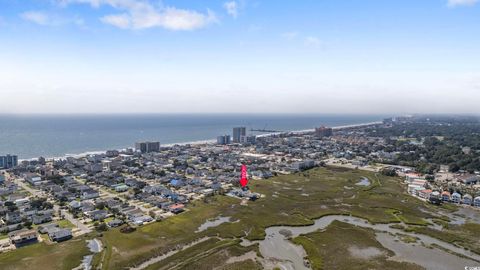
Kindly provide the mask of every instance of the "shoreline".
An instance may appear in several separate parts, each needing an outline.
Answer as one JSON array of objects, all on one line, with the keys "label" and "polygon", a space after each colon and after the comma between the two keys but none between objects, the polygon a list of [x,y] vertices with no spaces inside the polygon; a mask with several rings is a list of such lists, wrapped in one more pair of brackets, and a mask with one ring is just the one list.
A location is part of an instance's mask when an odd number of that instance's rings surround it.
[{"label": "shoreline", "polygon": [[[119,148],[121,149],[116,149],[98,150],[88,151],[76,154],[71,154],[67,153],[62,156],[52,157],[43,157],[48,161],[61,159],[65,159],[68,157],[78,158],[85,157],[89,155],[93,155],[104,154],[109,150],[125,151],[128,148]],[[215,144],[216,140],[214,139],[208,139],[204,140],[201,140],[185,142],[168,143],[160,146],[162,147],[171,147],[175,145],[194,145],[211,144]],[[266,137],[278,135],[283,134],[296,134],[300,135],[313,132],[316,130],[314,129],[306,129],[304,130],[300,130],[286,131],[256,135],[258,137]],[[353,124],[338,126],[330,127],[334,130],[340,130],[350,128],[354,128],[373,125],[381,124],[383,121],[374,121],[363,123]],[[19,159],[18,162],[27,161],[37,160],[40,156],[35,158]]]}]

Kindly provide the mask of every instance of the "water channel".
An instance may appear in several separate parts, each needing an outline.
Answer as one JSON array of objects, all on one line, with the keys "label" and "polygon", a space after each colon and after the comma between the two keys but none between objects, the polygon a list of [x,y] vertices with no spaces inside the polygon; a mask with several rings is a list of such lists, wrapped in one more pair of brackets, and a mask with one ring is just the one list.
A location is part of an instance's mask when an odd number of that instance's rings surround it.
[{"label": "water channel", "polygon": [[[465,266],[476,266],[480,265],[480,255],[474,253],[453,245],[425,235],[404,232],[398,229],[390,228],[389,224],[370,224],[367,220],[350,216],[334,215],[318,218],[313,225],[300,227],[282,226],[271,227],[266,229],[266,238],[258,242],[260,247],[260,251],[266,261],[267,266],[273,265],[282,269],[289,270],[294,270],[311,269],[304,264],[304,258],[306,254],[302,247],[294,244],[285,235],[285,231],[289,231],[289,234],[293,237],[324,229],[334,221],[336,220],[365,228],[370,228],[376,230],[376,239],[386,248],[394,252],[395,256],[389,259],[414,263],[429,269],[464,269]],[[407,243],[400,241],[397,234],[406,235],[418,238],[421,243]],[[442,249],[425,247],[433,244],[442,248]],[[450,253],[462,254],[466,259]],[[444,251],[443,249],[450,250],[450,252]]]}]

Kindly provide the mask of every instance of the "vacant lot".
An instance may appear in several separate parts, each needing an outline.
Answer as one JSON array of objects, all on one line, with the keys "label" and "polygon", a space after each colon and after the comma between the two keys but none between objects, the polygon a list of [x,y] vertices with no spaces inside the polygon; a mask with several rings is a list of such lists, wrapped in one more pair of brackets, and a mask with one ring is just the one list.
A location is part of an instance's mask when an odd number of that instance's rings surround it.
[{"label": "vacant lot", "polygon": [[31,269],[62,269],[69,270],[80,265],[82,258],[89,253],[84,237],[80,237],[69,241],[56,244],[52,244],[38,243],[23,247],[11,252],[0,254],[0,269],[10,270]]}]

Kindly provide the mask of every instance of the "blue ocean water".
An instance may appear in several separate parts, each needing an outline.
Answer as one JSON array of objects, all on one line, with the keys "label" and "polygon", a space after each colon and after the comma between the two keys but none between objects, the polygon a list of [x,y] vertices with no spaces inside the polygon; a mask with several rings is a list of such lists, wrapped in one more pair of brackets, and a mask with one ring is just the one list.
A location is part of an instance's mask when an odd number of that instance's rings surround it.
[{"label": "blue ocean water", "polygon": [[18,155],[20,159],[26,159],[40,157],[58,157],[71,154],[79,154],[87,152],[132,147],[136,141],[145,140],[159,141],[163,144],[179,143],[214,139],[219,135],[232,133],[232,128],[236,126],[245,126],[249,129],[269,129],[285,131],[310,129],[321,125],[332,126],[337,126],[378,121],[386,117],[381,115],[291,115],[269,114],[150,114],[146,115],[0,115],[0,155],[9,153]]}]

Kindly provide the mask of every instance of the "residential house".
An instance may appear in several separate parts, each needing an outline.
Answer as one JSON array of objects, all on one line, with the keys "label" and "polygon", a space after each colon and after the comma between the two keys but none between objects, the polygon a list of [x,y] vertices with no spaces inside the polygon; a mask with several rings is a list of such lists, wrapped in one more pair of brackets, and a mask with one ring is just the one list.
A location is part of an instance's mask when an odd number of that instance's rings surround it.
[{"label": "residential house", "polygon": [[22,199],[17,199],[14,201],[15,205],[21,207],[19,206],[24,206],[28,204],[31,201],[27,198],[20,198]]},{"label": "residential house", "polygon": [[14,224],[19,223],[23,220],[22,219],[21,215],[19,211],[15,211],[13,212],[8,212],[5,217],[5,220],[7,224]]},{"label": "residential house", "polygon": [[97,198],[100,196],[98,191],[96,191],[92,189],[88,189],[83,191],[81,197],[82,200],[85,200]]},{"label": "residential house", "polygon": [[176,188],[180,187],[184,185],[184,182],[182,180],[178,179],[174,179],[170,181],[170,185],[171,185]]},{"label": "residential house", "polygon": [[462,175],[458,177],[457,176],[457,181],[461,182],[462,183],[467,185],[474,184],[480,182],[480,176],[469,174],[465,174],[467,175]]},{"label": "residential house", "polygon": [[132,222],[137,225],[143,225],[145,223],[153,221],[153,218],[150,216],[146,215],[142,215],[137,217],[132,218]]},{"label": "residential house", "polygon": [[46,223],[52,221],[52,217],[51,214],[47,213],[43,214],[36,214],[32,216],[32,223],[36,225]]},{"label": "residential house", "polygon": [[85,164],[84,169],[88,172],[95,173],[103,171],[103,165],[100,163],[90,163],[86,165]]},{"label": "residential house", "polygon": [[108,214],[109,213],[105,210],[97,210],[89,212],[87,214],[88,218],[89,217],[93,220],[102,220],[106,218]]},{"label": "residential house", "polygon": [[72,238],[72,233],[70,229],[61,228],[57,228],[48,232],[48,235],[51,241],[58,242],[60,242],[68,240]]},{"label": "residential house", "polygon": [[169,211],[175,214],[176,214],[180,213],[184,211],[185,205],[181,204],[174,204],[169,206]]},{"label": "residential house", "polygon": [[480,196],[476,196],[478,197],[475,197],[474,202],[474,206],[479,207],[480,207]]},{"label": "residential house", "polygon": [[301,171],[309,169],[314,167],[315,166],[315,162],[312,160],[305,160],[307,161],[297,162],[293,163],[291,166],[292,170],[297,171]]},{"label": "residential house", "polygon": [[95,210],[95,205],[90,201],[82,201],[81,204],[82,204],[81,209],[81,211],[85,213],[86,212],[92,211]]},{"label": "residential house", "polygon": [[443,191],[441,195],[442,202],[443,201],[447,202],[450,201],[451,197],[451,196],[450,192],[446,191]]},{"label": "residential house", "polygon": [[411,183],[416,180],[425,180],[420,174],[416,173],[407,173],[406,172],[405,177],[406,182]]},{"label": "residential house", "polygon": [[115,185],[114,188],[116,192],[123,192],[127,191],[129,187],[127,185],[123,184],[117,184],[119,185]]},{"label": "residential house", "polygon": [[424,189],[424,190],[419,191],[418,196],[421,198],[429,200],[427,199],[429,199],[431,194],[432,194],[432,190],[428,189]]},{"label": "residential house", "polygon": [[51,223],[51,224],[42,225],[38,227],[38,229],[39,233],[44,234],[49,232],[50,231],[56,230],[59,226],[59,225],[55,223]]},{"label": "residential house", "polygon": [[24,175],[24,179],[29,183],[32,185],[39,185],[42,180],[40,175],[33,173],[27,173]]},{"label": "residential house", "polygon": [[108,222],[107,225],[108,227],[112,228],[120,226],[124,223],[123,221],[118,219],[114,219],[114,220]]},{"label": "residential house", "polygon": [[460,203],[462,198],[462,195],[456,192],[454,192],[451,197],[451,201],[455,203]]},{"label": "residential house", "polygon": [[430,197],[437,198],[435,199],[440,199],[441,197],[440,192],[438,191],[432,191],[432,194],[431,192]]},{"label": "residential house", "polygon": [[473,197],[469,194],[467,194],[463,196],[463,200],[462,203],[468,205],[472,205],[473,199]]},{"label": "residential house", "polygon": [[127,215],[130,220],[134,220],[136,218],[143,216],[144,214],[141,210],[137,208],[132,208],[134,209],[131,209],[125,212],[126,216]]},{"label": "residential house", "polygon": [[407,192],[413,195],[417,195],[419,191],[426,189],[422,186],[413,184],[409,184],[407,190]]},{"label": "residential house", "polygon": [[82,203],[80,201],[75,200],[71,201],[68,205],[70,209],[71,210],[80,209],[82,205]]},{"label": "residential house", "polygon": [[22,245],[33,242],[35,242],[38,240],[37,236],[37,232],[33,229],[31,230],[22,230],[16,231],[9,233],[9,236],[11,243],[17,246]]}]

